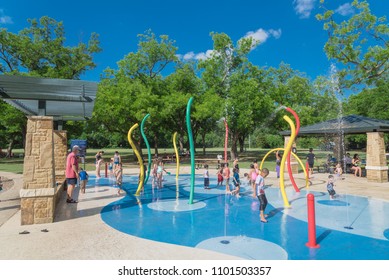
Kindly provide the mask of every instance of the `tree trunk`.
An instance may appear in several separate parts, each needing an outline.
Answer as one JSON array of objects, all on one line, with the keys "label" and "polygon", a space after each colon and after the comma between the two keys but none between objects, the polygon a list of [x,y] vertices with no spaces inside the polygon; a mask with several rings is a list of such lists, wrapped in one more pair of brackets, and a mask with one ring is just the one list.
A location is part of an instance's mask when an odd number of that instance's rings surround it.
[{"label": "tree trunk", "polygon": [[231,161],[236,159],[238,156],[237,146],[239,137],[238,135],[232,135],[231,140],[232,138],[231,149]]},{"label": "tree trunk", "polygon": [[154,153],[157,157],[158,153],[158,138],[155,134],[154,139]]},{"label": "tree trunk", "polygon": [[184,138],[183,133],[180,133],[179,140],[179,149],[181,155],[184,151]]},{"label": "tree trunk", "polygon": [[240,137],[239,138],[239,143],[240,149],[240,153],[244,152],[244,146],[245,138],[246,137],[242,136]]},{"label": "tree trunk", "polygon": [[14,139],[12,139],[9,144],[7,150],[6,158],[10,158],[12,155],[12,151],[14,143]]}]

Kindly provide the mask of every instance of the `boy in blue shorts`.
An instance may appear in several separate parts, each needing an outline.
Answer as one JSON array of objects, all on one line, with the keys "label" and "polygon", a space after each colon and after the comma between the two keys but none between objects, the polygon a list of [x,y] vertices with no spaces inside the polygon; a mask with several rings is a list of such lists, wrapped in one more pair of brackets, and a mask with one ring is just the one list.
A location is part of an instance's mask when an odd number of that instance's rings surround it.
[{"label": "boy in blue shorts", "polygon": [[85,194],[86,185],[88,180],[89,176],[87,172],[81,168],[79,173],[80,181],[80,187],[81,193]]}]

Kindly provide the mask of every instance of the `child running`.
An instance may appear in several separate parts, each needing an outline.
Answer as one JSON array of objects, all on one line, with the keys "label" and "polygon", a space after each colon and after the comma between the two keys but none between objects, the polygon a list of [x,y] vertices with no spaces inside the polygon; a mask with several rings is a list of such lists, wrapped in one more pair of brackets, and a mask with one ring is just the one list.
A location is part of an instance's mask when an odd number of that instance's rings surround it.
[{"label": "child running", "polygon": [[264,212],[268,203],[265,193],[264,188],[265,184],[264,183],[264,178],[268,177],[269,171],[267,168],[263,168],[260,173],[257,177],[255,182],[256,190],[256,195],[260,203],[259,209],[260,211],[260,221],[264,223],[267,223],[266,216],[268,216],[264,214]]}]

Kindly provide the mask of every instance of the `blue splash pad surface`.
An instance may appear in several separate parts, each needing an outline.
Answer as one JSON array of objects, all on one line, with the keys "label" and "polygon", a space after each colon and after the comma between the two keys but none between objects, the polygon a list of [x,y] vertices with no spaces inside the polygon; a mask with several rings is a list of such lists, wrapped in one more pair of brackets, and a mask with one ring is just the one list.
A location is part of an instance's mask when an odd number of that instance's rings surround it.
[{"label": "blue splash pad surface", "polygon": [[[137,188],[137,176],[125,176],[123,187],[127,194],[102,209],[101,214],[102,220],[116,230],[142,238],[179,245],[203,248],[248,259],[282,259],[305,260],[311,259],[330,260],[344,259],[351,260],[389,259],[389,218],[389,203],[357,196],[343,195],[331,201],[325,192],[311,192],[315,195],[316,225],[316,241],[321,247],[317,249],[307,248],[308,238],[306,190],[296,193],[289,187],[287,193],[292,208],[284,208],[279,188],[270,187],[265,190],[269,203],[266,209],[268,215],[268,223],[261,223],[259,219],[259,201],[252,197],[251,188],[243,184],[239,198],[225,193],[225,187],[216,187],[216,178],[211,178],[210,190],[203,189],[203,177],[196,177],[194,203],[189,205],[190,175],[180,175],[177,182],[174,175],[165,175],[162,189],[154,188],[149,182],[145,187],[145,191],[138,197],[134,196]],[[102,178],[98,180],[98,185],[113,185],[112,181]],[[226,244],[220,242],[228,239],[233,241]]]}]

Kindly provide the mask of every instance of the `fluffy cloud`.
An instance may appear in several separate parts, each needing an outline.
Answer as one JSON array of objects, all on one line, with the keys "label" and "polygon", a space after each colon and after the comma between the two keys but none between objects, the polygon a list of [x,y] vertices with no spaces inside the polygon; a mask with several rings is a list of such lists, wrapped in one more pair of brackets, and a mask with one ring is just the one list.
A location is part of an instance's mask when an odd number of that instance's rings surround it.
[{"label": "fluffy cloud", "polygon": [[295,5],[294,8],[296,12],[300,17],[301,18],[309,18],[312,10],[313,10],[314,6],[316,0],[294,0],[293,4]]},{"label": "fluffy cloud", "polygon": [[[276,30],[274,29],[265,30],[261,28],[255,31],[250,31],[245,34],[244,38],[248,38],[249,37],[253,38],[254,44],[258,42],[261,44],[266,42],[269,37],[274,37],[275,39],[279,39],[281,35],[282,34],[281,29]],[[181,60],[204,60],[211,57],[214,51],[212,50],[208,50],[205,52],[195,53],[192,51],[187,53],[183,55],[179,54],[176,56]]]},{"label": "fluffy cloud", "polygon": [[337,13],[343,16],[346,16],[354,13],[354,10],[351,4],[350,3],[346,3],[346,4],[340,6],[334,11]]},{"label": "fluffy cloud", "polygon": [[12,18],[6,15],[5,14],[3,9],[0,9],[0,25],[7,24],[11,24],[13,23]]},{"label": "fluffy cloud", "polygon": [[276,30],[272,29],[268,30],[267,31],[261,28],[255,31],[250,31],[246,33],[245,38],[251,37],[253,39],[254,43],[254,44],[258,43],[260,44],[265,43],[270,36],[272,36],[277,39],[280,38],[282,31],[281,33],[281,29]]}]

